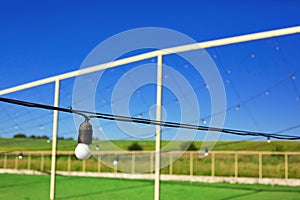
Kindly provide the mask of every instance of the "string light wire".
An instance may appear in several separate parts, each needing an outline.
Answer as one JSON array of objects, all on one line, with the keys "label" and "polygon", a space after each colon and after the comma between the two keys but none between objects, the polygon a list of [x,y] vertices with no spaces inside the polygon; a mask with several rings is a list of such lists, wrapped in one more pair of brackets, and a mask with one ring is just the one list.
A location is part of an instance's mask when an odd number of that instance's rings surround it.
[{"label": "string light wire", "polygon": [[7,98],[0,97],[0,101],[2,102],[29,107],[44,109],[49,110],[56,110],[61,112],[72,113],[80,115],[84,117],[85,119],[90,118],[98,118],[108,120],[120,121],[125,122],[138,123],[152,125],[158,125],[164,127],[189,129],[203,131],[209,131],[220,132],[228,134],[244,136],[262,136],[268,138],[280,139],[285,140],[299,140],[300,138],[299,136],[280,134],[274,134],[259,132],[248,131],[223,128],[205,126],[201,126],[181,123],[164,121],[152,120],[140,118],[130,117],[103,113],[86,111],[82,110],[74,110],[71,108],[64,108],[35,103],[31,102],[23,101]]}]

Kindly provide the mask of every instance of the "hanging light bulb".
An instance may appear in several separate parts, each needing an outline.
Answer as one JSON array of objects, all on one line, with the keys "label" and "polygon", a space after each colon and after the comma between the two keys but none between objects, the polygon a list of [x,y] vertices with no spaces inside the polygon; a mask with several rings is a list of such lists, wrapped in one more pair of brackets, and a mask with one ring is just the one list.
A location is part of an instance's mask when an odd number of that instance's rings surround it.
[{"label": "hanging light bulb", "polygon": [[120,156],[116,155],[114,161],[113,162],[113,166],[117,167],[116,166],[118,165],[119,157]]},{"label": "hanging light bulb", "polygon": [[97,144],[95,148],[96,151],[99,151],[100,148],[98,144]]},{"label": "hanging light bulb", "polygon": [[18,156],[18,159],[21,160],[23,159],[23,154],[21,152]]},{"label": "hanging light bulb", "polygon": [[205,147],[204,157],[205,155],[205,157],[208,156],[209,152],[208,154],[208,147]]},{"label": "hanging light bulb", "polygon": [[78,159],[82,160],[86,160],[90,157],[91,153],[90,146],[88,145],[92,144],[92,135],[93,131],[92,129],[92,125],[90,124],[88,119],[86,119],[85,122],[82,123],[79,128],[78,140],[78,144],[75,150],[75,154]]},{"label": "hanging light bulb", "polygon": [[267,143],[271,143],[271,141],[270,137],[267,137]]},{"label": "hanging light bulb", "polygon": [[296,79],[296,75],[294,74],[292,74],[291,77],[292,80],[295,80]]}]

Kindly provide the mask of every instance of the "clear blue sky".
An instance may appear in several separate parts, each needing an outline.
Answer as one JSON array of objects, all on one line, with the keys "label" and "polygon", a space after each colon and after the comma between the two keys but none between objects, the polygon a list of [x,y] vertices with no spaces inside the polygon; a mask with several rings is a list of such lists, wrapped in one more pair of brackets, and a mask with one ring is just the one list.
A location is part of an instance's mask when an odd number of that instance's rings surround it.
[{"label": "clear blue sky", "polygon": [[[94,47],[109,37],[125,30],[142,27],[162,27],[176,30],[185,34],[198,41],[203,41],[293,26],[300,25],[300,2],[295,0],[277,1],[218,1],[214,0],[206,1],[185,1],[124,1],[0,1],[0,90],[21,84],[78,69],[85,58]],[[298,99],[300,86],[300,35],[296,35],[233,46],[211,49],[207,52],[213,57],[223,77],[226,88],[228,108],[235,107],[228,111],[225,126],[231,128],[275,132],[295,125],[300,124],[300,100]],[[18,112],[1,104],[1,119],[6,119],[0,124],[1,129],[0,136],[10,136],[16,132],[21,132],[51,135],[51,124],[46,125],[52,118],[41,119],[31,111],[23,110]],[[45,90],[41,88],[22,93],[8,95],[9,97],[27,100],[34,96],[31,100],[50,104],[53,97],[44,91],[52,87],[45,86]],[[24,125],[29,123],[18,114],[27,113],[37,125],[40,130],[31,130]],[[75,128],[70,126],[69,131],[61,127],[61,136],[74,137],[71,133]],[[294,73],[296,79],[279,81],[287,78]],[[266,90],[271,90],[269,95],[258,95]],[[299,134],[300,129],[294,129],[291,133]],[[69,106],[67,102],[62,101],[61,106]],[[237,139],[225,135],[224,139]],[[68,115],[61,114],[61,120]],[[105,108],[98,112],[106,112]],[[237,104],[242,107],[237,110]],[[247,107],[242,106],[244,102]]]}]

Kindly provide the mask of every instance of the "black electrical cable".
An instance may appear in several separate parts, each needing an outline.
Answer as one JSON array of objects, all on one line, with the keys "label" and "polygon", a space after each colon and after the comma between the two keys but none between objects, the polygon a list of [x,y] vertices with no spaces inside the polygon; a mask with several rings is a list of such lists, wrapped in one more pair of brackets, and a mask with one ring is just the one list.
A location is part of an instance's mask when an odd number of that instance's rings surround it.
[{"label": "black electrical cable", "polygon": [[49,110],[55,110],[63,112],[72,113],[80,115],[84,117],[87,122],[91,118],[99,118],[107,120],[111,120],[127,122],[141,123],[142,124],[157,125],[165,127],[178,128],[190,129],[194,130],[207,131],[212,131],[219,132],[236,135],[245,136],[261,136],[269,138],[281,139],[286,140],[299,140],[300,138],[299,136],[288,135],[280,134],[273,134],[257,132],[240,130],[221,128],[214,127],[202,126],[187,124],[173,122],[163,121],[152,120],[132,117],[109,114],[79,110],[74,110],[71,108],[64,108],[35,103],[6,98],[0,97],[0,101],[8,103],[13,104],[29,107],[39,108]]}]

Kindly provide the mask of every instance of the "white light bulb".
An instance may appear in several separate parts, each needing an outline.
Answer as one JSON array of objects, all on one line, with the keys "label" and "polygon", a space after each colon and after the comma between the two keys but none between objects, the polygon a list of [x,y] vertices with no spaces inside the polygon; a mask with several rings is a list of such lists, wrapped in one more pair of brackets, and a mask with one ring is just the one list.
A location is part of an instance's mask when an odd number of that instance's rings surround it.
[{"label": "white light bulb", "polygon": [[75,150],[75,154],[78,159],[83,160],[87,160],[91,155],[91,153],[89,145],[81,143],[78,143],[78,144]]},{"label": "white light bulb", "polygon": [[117,166],[118,165],[118,161],[116,160],[113,161],[113,166]]},{"label": "white light bulb", "polygon": [[209,151],[207,147],[205,149],[204,156],[207,157],[209,155]]}]

